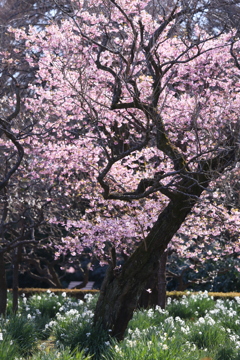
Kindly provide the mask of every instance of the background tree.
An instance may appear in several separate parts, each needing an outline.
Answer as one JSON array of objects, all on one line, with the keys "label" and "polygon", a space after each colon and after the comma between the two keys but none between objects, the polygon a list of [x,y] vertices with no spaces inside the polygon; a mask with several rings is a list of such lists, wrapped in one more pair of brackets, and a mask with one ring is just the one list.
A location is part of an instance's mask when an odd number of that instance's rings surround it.
[{"label": "background tree", "polygon": [[[49,194],[50,188],[45,184],[31,177],[28,166],[29,158],[28,154],[29,148],[28,142],[34,131],[35,121],[33,114],[28,112],[24,105],[24,98],[31,96],[27,86],[34,78],[37,68],[30,68],[24,56],[24,41],[17,42],[8,30],[9,26],[16,28],[24,27],[26,29],[31,25],[41,30],[53,19],[58,20],[64,16],[54,2],[39,1],[23,1],[11,0],[0,4],[0,17],[1,21],[0,36],[1,52],[0,75],[1,88],[0,95],[1,106],[0,125],[0,142],[1,150],[0,157],[2,166],[0,172],[0,201],[1,215],[0,232],[1,236],[0,247],[1,276],[0,281],[0,313],[5,313],[7,290],[5,271],[6,263],[12,262],[13,274],[13,293],[14,297],[13,306],[16,311],[17,307],[18,273],[19,264],[22,260],[22,252],[26,252],[26,246],[31,244],[33,249],[37,241],[35,235],[36,230],[45,223],[45,215],[43,210],[49,203]],[[60,2],[66,12],[68,7],[67,2]]]}]

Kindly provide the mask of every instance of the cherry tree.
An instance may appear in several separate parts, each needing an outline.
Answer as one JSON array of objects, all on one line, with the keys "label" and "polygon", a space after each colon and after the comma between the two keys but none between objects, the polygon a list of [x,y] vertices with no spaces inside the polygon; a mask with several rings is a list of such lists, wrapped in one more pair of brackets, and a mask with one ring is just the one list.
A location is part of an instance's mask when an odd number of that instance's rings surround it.
[{"label": "cherry tree", "polygon": [[[31,256],[38,241],[35,237],[35,232],[44,222],[45,209],[49,202],[48,186],[32,178],[28,171],[28,151],[24,149],[28,146],[26,138],[31,137],[35,119],[24,106],[24,98],[30,96],[27,84],[33,80],[36,68],[29,69],[29,65],[22,55],[24,46],[23,41],[17,42],[8,30],[9,25],[15,28],[20,27],[27,28],[30,24],[42,29],[53,19],[57,20],[65,16],[53,2],[39,1],[20,2],[15,0],[10,0],[6,2],[0,2],[1,38],[0,81],[1,86],[0,95],[1,112],[0,117],[0,159],[1,163],[0,176],[0,273],[0,314],[4,313],[6,309],[7,294],[6,273],[6,266],[9,262],[12,266],[13,280],[13,309],[17,309],[18,275],[19,263],[23,260],[22,252],[26,250],[26,246],[31,247]],[[64,11],[68,10],[69,1],[64,1],[60,4],[64,7]]]},{"label": "cherry tree", "polygon": [[[52,24],[41,31],[35,27],[30,27],[27,33],[22,29],[12,29],[17,40],[26,40],[26,57],[30,65],[39,69],[35,83],[30,86],[32,96],[24,104],[38,120],[35,135],[25,140],[29,158],[28,171],[34,179],[47,179],[52,186],[51,201],[57,207],[59,199],[63,196],[85,204],[83,213],[80,218],[63,215],[71,204],[61,202],[61,210],[49,218],[50,223],[62,224],[69,232],[69,236],[65,237],[59,251],[69,250],[74,254],[88,246],[101,256],[108,250],[109,268],[102,287],[95,314],[95,323],[99,322],[115,336],[120,339],[135,308],[139,297],[147,281],[158,266],[159,258],[170,243],[186,254],[189,244],[184,244],[179,234],[189,234],[189,243],[197,236],[206,239],[210,232],[214,237],[220,233],[215,221],[220,219],[234,232],[239,221],[239,209],[233,209],[228,214],[218,200],[214,186],[217,179],[238,166],[239,156],[239,85],[238,38],[234,32],[208,34],[195,23],[189,35],[185,26],[185,16],[193,16],[189,9],[174,6],[169,14],[151,14],[143,1],[111,0],[107,1],[88,1],[87,8],[83,1],[75,2],[75,11],[68,20]],[[130,255],[122,267],[116,266],[116,253]],[[239,251],[239,241],[232,248],[228,251]],[[176,23],[181,24],[177,32],[172,30]]]}]

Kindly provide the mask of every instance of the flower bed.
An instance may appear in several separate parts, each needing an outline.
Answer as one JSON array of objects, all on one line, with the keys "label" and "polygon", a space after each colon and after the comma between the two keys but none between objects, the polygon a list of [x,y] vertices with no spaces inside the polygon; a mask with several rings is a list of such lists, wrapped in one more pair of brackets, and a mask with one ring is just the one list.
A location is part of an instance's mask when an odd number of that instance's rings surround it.
[{"label": "flower bed", "polygon": [[168,303],[166,311],[160,308],[136,311],[128,327],[124,340],[119,343],[112,339],[109,332],[104,331],[99,327],[92,328],[93,313],[98,295],[86,294],[84,301],[67,296],[65,292],[57,294],[48,291],[41,294],[36,294],[27,298],[23,293],[19,303],[19,311],[17,315],[11,314],[9,308],[6,318],[0,318],[0,348],[1,360],[17,360],[21,359],[36,360],[69,360],[73,359],[84,360],[94,359],[117,360],[123,359],[134,360],[196,360],[200,359],[223,360],[240,360],[240,296],[232,299],[215,299],[206,292],[195,294],[186,293],[179,299],[168,298]]}]

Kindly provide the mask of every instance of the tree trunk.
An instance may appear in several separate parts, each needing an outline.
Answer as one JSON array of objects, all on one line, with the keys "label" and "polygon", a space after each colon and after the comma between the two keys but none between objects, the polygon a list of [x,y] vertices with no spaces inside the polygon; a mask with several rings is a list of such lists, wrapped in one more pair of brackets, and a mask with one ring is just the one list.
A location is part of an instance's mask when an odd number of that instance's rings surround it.
[{"label": "tree trunk", "polygon": [[199,172],[184,176],[178,185],[178,192],[171,196],[171,200],[165,209],[161,213],[146,238],[140,244],[123,266],[121,272],[115,272],[114,265],[110,266],[103,283],[94,316],[94,324],[100,323],[105,330],[111,330],[111,335],[120,340],[124,337],[124,333],[136,307],[140,296],[147,281],[157,268],[159,259],[165,250],[168,244],[181,226],[199,198],[203,190],[207,188],[211,180],[213,171],[220,173],[235,161],[235,154],[236,150],[234,146],[224,151],[221,150],[217,156],[206,161],[199,162]]},{"label": "tree trunk", "polygon": [[73,288],[75,289],[80,289],[84,288],[87,284],[89,280],[89,272],[92,264],[90,261],[87,265],[87,266],[84,272],[83,281],[78,285]]},{"label": "tree trunk", "polygon": [[163,309],[165,309],[166,305],[166,271],[167,255],[168,257],[167,251],[164,251],[159,260],[158,277],[158,283],[157,287],[158,291],[158,305]]},{"label": "tree trunk", "polygon": [[62,287],[62,285],[58,275],[54,267],[54,265],[49,263],[48,265],[49,271],[50,275],[51,273],[52,281],[56,284],[56,288],[57,288],[61,289]]},{"label": "tree trunk", "polygon": [[188,196],[183,194],[176,195],[176,199],[170,201],[168,205],[159,216],[156,222],[145,239],[123,266],[121,273],[115,273],[113,266],[109,266],[109,268],[102,286],[94,317],[94,324],[100,323],[106,329],[111,330],[111,334],[120,340],[123,338],[125,330],[137,306],[138,301],[141,294],[147,281],[154,272],[157,271],[159,259],[172,238],[182,224],[196,202],[203,189],[195,182],[190,185],[195,197]]},{"label": "tree trunk", "polygon": [[164,310],[166,306],[166,266],[168,254],[166,250],[161,256],[158,263],[158,267],[156,272],[151,275],[146,284],[142,292],[138,302],[138,307],[146,309],[146,308],[160,306]]},{"label": "tree trunk", "polygon": [[21,257],[22,247],[20,246],[15,249],[14,248],[13,263],[13,277],[12,288],[13,300],[12,309],[14,313],[16,313],[18,309],[18,298],[19,280],[19,264],[21,260]]},{"label": "tree trunk", "polygon": [[157,287],[158,279],[158,268],[156,272],[151,274],[150,278],[148,279],[142,292],[138,302],[138,308],[143,308],[145,309],[155,307],[158,303],[158,285]]},{"label": "tree trunk", "polygon": [[7,301],[7,288],[6,277],[5,262],[4,257],[4,253],[0,253],[0,315],[4,315],[6,311]]}]

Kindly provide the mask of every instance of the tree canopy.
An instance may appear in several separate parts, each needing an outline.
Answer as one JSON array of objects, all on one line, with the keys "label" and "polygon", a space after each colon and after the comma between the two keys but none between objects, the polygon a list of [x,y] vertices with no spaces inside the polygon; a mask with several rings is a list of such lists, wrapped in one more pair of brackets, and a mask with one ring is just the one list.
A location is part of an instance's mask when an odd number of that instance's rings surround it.
[{"label": "tree canopy", "polygon": [[[183,4],[176,4],[166,13],[150,2],[148,7],[144,1],[110,0],[104,1],[73,2],[73,10],[67,18],[50,24],[43,29],[30,25],[28,29],[10,28],[17,42],[25,41],[24,54],[31,68],[37,69],[35,81],[28,87],[30,96],[25,99],[24,104],[28,117],[28,124],[32,126],[31,136],[22,136],[19,142],[25,149],[25,160],[19,168],[21,178],[38,184],[35,189],[45,194],[35,201],[45,201],[47,205],[45,215],[49,222],[64,226],[69,233],[58,248],[59,253],[65,249],[75,254],[87,247],[110,262],[109,272],[105,280],[96,312],[96,319],[120,338],[131,315],[143,286],[156,266],[159,257],[170,243],[187,256],[191,243],[197,239],[209,244],[214,243],[220,254],[222,249],[218,238],[226,227],[235,240],[224,244],[225,253],[239,252],[239,209],[233,206],[226,208],[224,204],[225,200],[216,182],[228,177],[230,173],[239,174],[239,40],[237,30],[216,28],[207,32],[199,21],[192,21],[189,28],[189,19],[205,11],[205,5],[198,1],[193,9]],[[131,255],[121,269],[116,266],[116,253]],[[12,61],[7,52],[3,61],[7,67]],[[3,140],[4,146],[12,147],[12,140]],[[189,235],[187,244],[182,239],[181,234]],[[208,256],[219,257],[209,249]],[[15,129],[16,137],[20,136],[19,130]],[[199,244],[196,255],[203,245]]]}]

